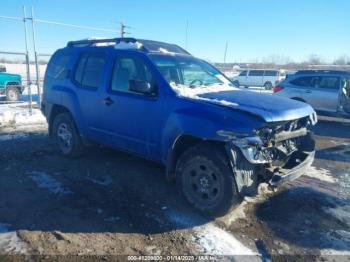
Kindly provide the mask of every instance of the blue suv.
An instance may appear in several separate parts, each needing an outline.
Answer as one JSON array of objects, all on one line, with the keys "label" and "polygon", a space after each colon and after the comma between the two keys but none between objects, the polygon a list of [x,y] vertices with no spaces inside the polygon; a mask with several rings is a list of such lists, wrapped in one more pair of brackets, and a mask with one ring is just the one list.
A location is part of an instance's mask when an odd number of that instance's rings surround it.
[{"label": "blue suv", "polygon": [[255,194],[259,183],[265,181],[271,186],[275,187],[301,176],[314,161],[315,143],[310,129],[317,121],[317,117],[313,109],[307,104],[289,99],[240,90],[232,86],[231,81],[209,63],[191,56],[187,51],[176,45],[147,40],[139,40],[131,38],[115,39],[94,39],[69,42],[66,47],[58,50],[50,60],[45,77],[42,110],[46,117],[49,125],[49,134],[61,154],[68,157],[77,157],[82,151],[83,146],[92,141],[137,155],[163,164],[166,168],[166,175],[169,180],[176,180],[182,193],[189,203],[202,212],[214,215],[221,215],[227,212],[245,196]]}]

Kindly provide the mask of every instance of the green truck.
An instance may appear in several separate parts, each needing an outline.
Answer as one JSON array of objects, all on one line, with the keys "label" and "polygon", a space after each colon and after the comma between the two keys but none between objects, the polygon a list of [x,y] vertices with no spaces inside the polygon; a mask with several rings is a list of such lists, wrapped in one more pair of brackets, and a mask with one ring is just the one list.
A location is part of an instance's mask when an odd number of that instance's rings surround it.
[{"label": "green truck", "polygon": [[4,66],[0,66],[0,95],[6,95],[6,100],[9,101],[18,101],[23,90],[21,75],[15,74],[6,73],[6,69]]}]

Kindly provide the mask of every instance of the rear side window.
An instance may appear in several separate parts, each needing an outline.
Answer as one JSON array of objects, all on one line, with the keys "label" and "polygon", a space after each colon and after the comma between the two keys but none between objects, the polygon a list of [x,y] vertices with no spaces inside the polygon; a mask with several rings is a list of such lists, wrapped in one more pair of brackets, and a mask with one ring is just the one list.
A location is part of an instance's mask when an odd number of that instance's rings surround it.
[{"label": "rear side window", "polygon": [[262,70],[252,70],[249,72],[249,76],[263,76],[264,75],[264,71]]},{"label": "rear side window", "polygon": [[246,76],[247,75],[247,71],[243,71],[238,75],[241,76]]},{"label": "rear side window", "polygon": [[278,71],[270,70],[266,70],[265,72],[265,76],[278,76]]},{"label": "rear side window", "polygon": [[312,84],[312,79],[313,77],[306,76],[304,77],[300,77],[295,79],[290,82],[291,84],[299,86],[306,86],[310,87],[312,85],[311,82]]},{"label": "rear side window", "polygon": [[80,58],[74,77],[75,81],[83,87],[92,88],[97,88],[102,85],[103,79],[104,68],[106,61],[105,55],[101,54],[83,54]]},{"label": "rear side window", "polygon": [[46,75],[51,78],[56,79],[63,79],[67,76],[67,72],[68,68],[67,67],[70,60],[70,55],[68,54],[64,54],[62,55],[55,55],[51,60],[46,71]]}]

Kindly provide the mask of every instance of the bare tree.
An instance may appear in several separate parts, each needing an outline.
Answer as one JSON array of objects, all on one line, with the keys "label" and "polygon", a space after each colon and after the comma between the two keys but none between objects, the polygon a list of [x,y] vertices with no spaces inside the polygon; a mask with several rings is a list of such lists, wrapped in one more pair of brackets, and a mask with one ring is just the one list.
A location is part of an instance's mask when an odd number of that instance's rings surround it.
[{"label": "bare tree", "polygon": [[317,65],[322,64],[322,60],[319,55],[315,54],[311,54],[309,57],[308,62],[308,64],[313,65]]}]

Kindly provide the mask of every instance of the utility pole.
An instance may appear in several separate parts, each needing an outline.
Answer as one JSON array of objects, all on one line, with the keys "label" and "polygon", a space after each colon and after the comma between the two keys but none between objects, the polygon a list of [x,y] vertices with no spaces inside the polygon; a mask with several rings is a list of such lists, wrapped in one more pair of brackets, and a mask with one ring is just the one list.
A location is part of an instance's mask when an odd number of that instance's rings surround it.
[{"label": "utility pole", "polygon": [[126,26],[121,22],[120,25],[120,37],[123,38],[124,38],[125,33],[126,34],[125,30]]},{"label": "utility pole", "polygon": [[39,66],[38,55],[36,45],[36,37],[35,28],[34,13],[34,9],[32,6],[31,12],[31,16],[32,32],[32,36],[34,53],[36,72],[36,81],[38,96],[38,103],[39,109],[41,106],[41,98],[40,79],[40,75]]},{"label": "utility pole", "polygon": [[29,112],[31,116],[32,114],[32,100],[31,87],[30,68],[30,62],[28,48],[28,43],[27,36],[28,32],[27,30],[26,19],[27,19],[25,6],[23,6],[23,14],[24,32],[25,46],[25,50],[26,56],[25,54],[26,59],[26,63],[27,81],[28,90],[29,100]]},{"label": "utility pole", "polygon": [[188,31],[189,23],[187,19],[186,21],[186,25],[185,40],[185,48],[187,51],[188,43]]},{"label": "utility pole", "polygon": [[224,56],[224,65],[226,63],[226,59],[228,46],[228,42],[226,41],[225,49]]}]

